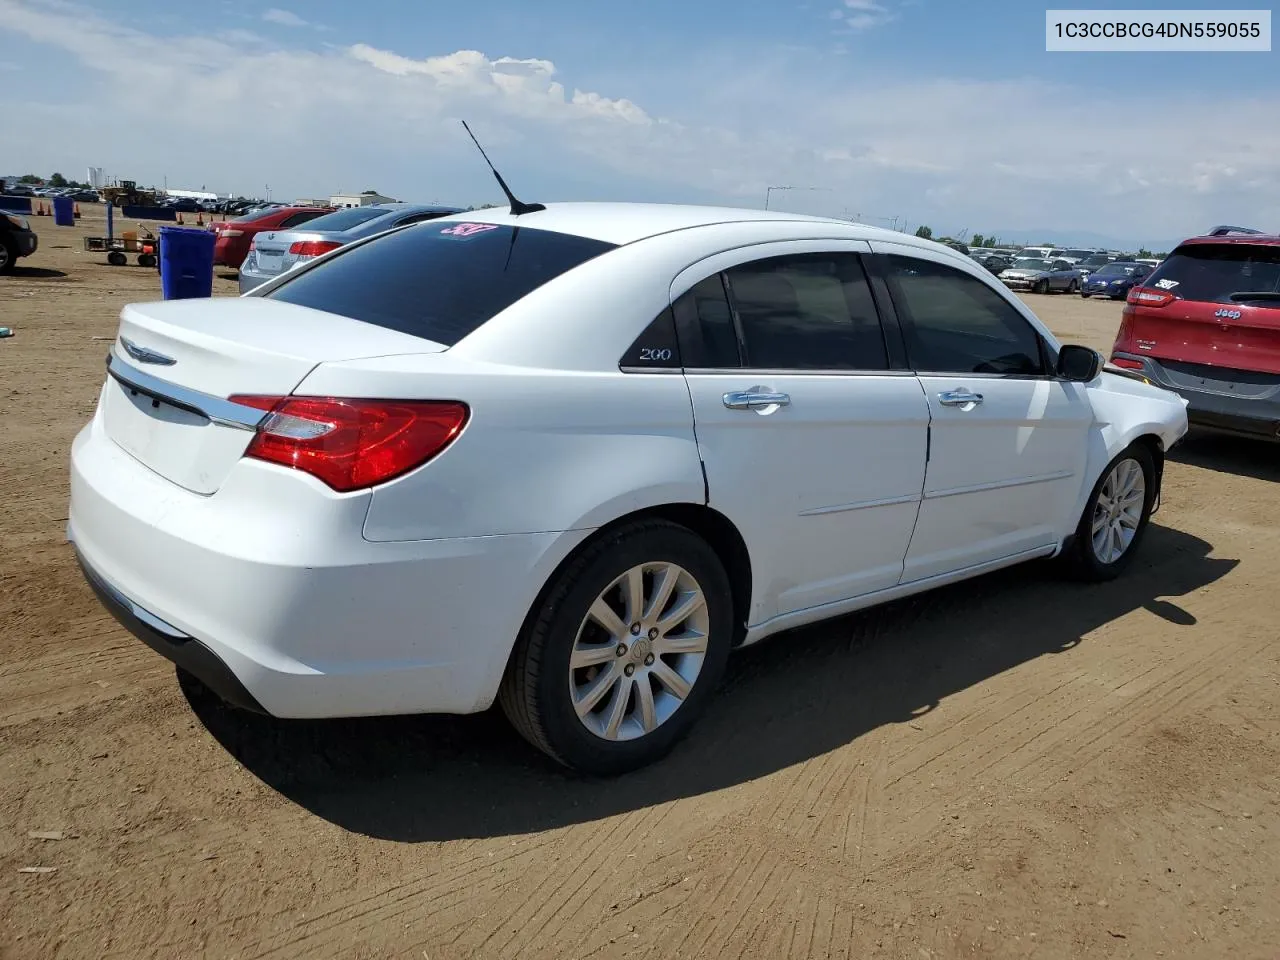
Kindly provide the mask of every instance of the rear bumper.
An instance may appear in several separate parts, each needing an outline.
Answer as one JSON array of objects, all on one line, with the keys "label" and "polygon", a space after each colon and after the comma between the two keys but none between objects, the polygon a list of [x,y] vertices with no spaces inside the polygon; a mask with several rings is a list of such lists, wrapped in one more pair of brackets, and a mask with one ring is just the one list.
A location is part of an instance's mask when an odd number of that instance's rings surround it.
[{"label": "rear bumper", "polygon": [[245,269],[242,262],[240,266],[238,276],[239,290],[242,295],[275,278],[276,275],[268,275],[257,273],[250,269]]},{"label": "rear bumper", "polygon": [[[1225,368],[1215,368],[1216,380],[1199,386],[1185,377],[1175,377],[1155,357],[1118,352],[1113,357],[1142,363],[1141,374],[1157,385],[1177,393],[1188,401],[1188,421],[1196,427],[1241,436],[1274,441],[1280,440],[1280,383],[1270,390],[1257,387],[1257,374]],[[1242,395],[1221,388],[1225,385],[1230,386],[1237,381],[1242,390],[1247,389],[1250,395]]]},{"label": "rear bumper", "polygon": [[279,717],[314,718],[416,713],[469,713],[486,709],[493,701],[514,640],[539,588],[567,551],[587,534],[579,532],[372,543],[360,535],[370,497],[325,495],[302,473],[242,460],[215,494],[204,496],[181,489],[141,465],[107,437],[97,416],[73,441],[68,533],[94,590],[119,621],[148,646],[195,675],[229,701]]}]

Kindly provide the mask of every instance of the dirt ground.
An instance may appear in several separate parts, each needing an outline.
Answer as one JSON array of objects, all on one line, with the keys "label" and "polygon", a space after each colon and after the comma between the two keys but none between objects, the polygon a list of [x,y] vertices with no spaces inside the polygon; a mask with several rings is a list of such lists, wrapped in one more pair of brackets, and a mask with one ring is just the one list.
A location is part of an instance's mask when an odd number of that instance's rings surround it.
[{"label": "dirt ground", "polygon": [[[82,236],[102,231],[99,208],[73,229],[37,218],[41,250],[0,281],[0,320],[17,334],[0,342],[0,958],[339,958],[824,957],[1263,958],[1280,954],[1280,696],[1276,620],[1280,557],[1280,450],[1242,442],[1194,437],[1172,456],[1163,503],[1136,565],[1120,582],[1093,588],[1060,582],[1046,564],[1026,567],[781,638],[739,654],[710,713],[667,763],[611,783],[566,776],[521,743],[498,716],[284,723],[224,710],[113,623],[81,580],[64,539],[69,441],[91,414],[121,304],[160,297],[155,270],[113,267],[80,249]],[[1032,305],[1063,338],[1109,348],[1121,306],[1060,296],[1028,297]]]}]

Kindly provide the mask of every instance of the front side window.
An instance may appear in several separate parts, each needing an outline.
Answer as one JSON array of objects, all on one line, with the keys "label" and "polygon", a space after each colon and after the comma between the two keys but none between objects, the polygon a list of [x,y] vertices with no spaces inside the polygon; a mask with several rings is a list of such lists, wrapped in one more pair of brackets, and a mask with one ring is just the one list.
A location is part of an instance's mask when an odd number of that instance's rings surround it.
[{"label": "front side window", "polygon": [[855,255],[821,253],[768,258],[733,268],[725,273],[741,335],[745,367],[770,369],[883,370],[889,366],[879,319],[861,262]]},{"label": "front side window", "polygon": [[1043,375],[1039,336],[1031,325],[999,293],[977,278],[944,264],[908,256],[892,255],[885,257],[886,280],[903,324],[911,364],[919,372],[975,373]]}]

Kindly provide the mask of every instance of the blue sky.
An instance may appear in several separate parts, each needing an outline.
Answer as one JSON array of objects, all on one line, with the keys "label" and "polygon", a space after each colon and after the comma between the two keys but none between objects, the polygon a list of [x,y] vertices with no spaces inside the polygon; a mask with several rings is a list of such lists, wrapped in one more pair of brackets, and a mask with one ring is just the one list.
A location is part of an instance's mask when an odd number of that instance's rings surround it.
[{"label": "blue sky", "polygon": [[[1156,245],[1218,222],[1242,221],[1280,229],[1280,62],[1277,54],[1051,54],[1044,51],[1044,5],[1018,0],[820,0],[755,2],[648,0],[639,3],[361,0],[161,2],[157,0],[0,0],[0,75],[9,91],[0,172],[60,170],[78,176],[90,162],[120,176],[186,186],[291,197],[370,188],[408,198],[474,203],[496,198],[454,119],[465,115],[519,191],[544,200],[617,198],[762,205],[767,185],[789,184],[822,188],[774,195],[774,204],[802,211],[930,223],[938,231],[1049,231],[1058,238],[1097,235]],[[1129,0],[1124,9],[1212,6]]]}]

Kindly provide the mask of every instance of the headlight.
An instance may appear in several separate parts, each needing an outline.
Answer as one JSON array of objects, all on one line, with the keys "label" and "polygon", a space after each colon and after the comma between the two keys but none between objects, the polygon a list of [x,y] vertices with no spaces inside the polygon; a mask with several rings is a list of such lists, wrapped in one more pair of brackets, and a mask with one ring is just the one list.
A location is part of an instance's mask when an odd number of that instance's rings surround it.
[{"label": "headlight", "polygon": [[18,215],[10,214],[4,214],[7,220],[21,230],[26,231],[30,229],[29,222],[24,218]]}]

